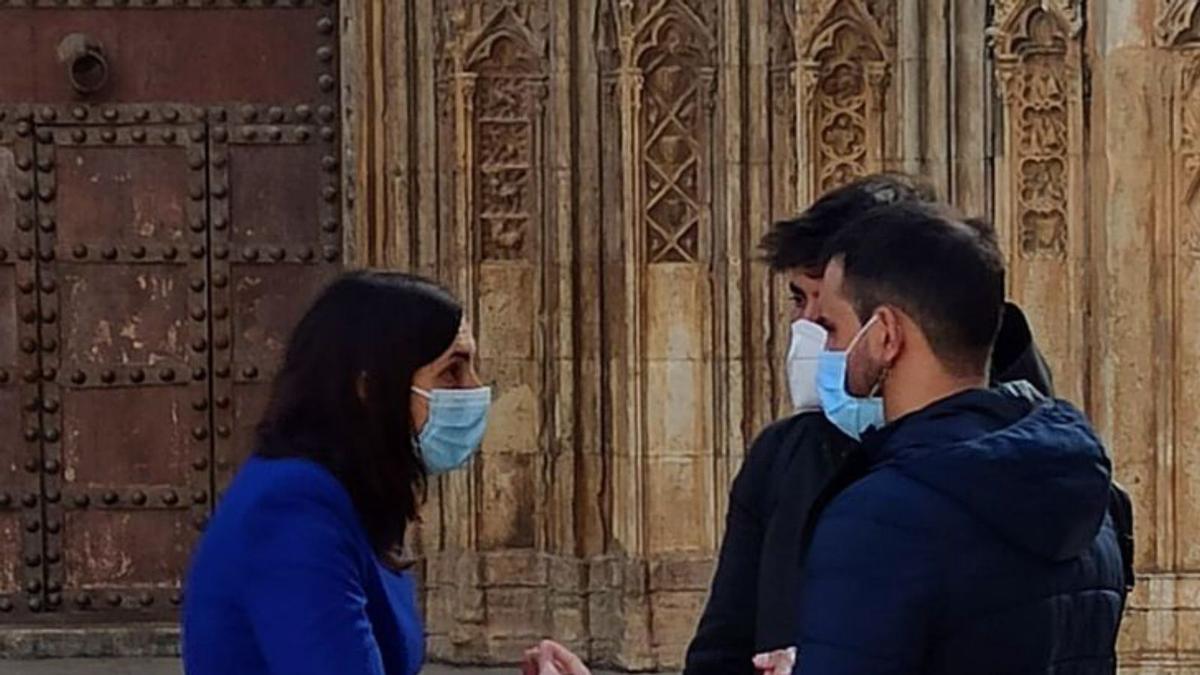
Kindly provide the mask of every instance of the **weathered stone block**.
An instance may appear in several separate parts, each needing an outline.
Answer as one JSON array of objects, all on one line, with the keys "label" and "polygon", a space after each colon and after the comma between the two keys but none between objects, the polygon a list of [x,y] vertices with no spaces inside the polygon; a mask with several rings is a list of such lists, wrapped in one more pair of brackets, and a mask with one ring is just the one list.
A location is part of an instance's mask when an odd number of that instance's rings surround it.
[{"label": "weathered stone block", "polygon": [[536,537],[535,531],[539,488],[538,480],[541,458],[535,455],[527,454],[496,453],[481,456],[476,460],[481,466],[480,496],[488,507],[479,514],[480,548],[484,550],[533,547]]},{"label": "weathered stone block", "polygon": [[483,582],[488,588],[505,587],[517,587],[524,586],[542,588],[547,584],[550,561],[549,557],[533,550],[509,550],[484,553],[482,557]]},{"label": "weathered stone block", "polygon": [[533,358],[537,324],[535,315],[537,291],[535,287],[537,272],[531,265],[521,264],[482,264],[479,275],[478,300],[479,304],[478,333],[479,356],[486,358],[525,359]]},{"label": "weathered stone block", "polygon": [[651,627],[654,643],[655,662],[664,665],[680,663],[693,633],[707,595],[705,591],[659,591],[651,596],[653,622]]},{"label": "weathered stone block", "polygon": [[677,457],[659,456],[648,461],[647,493],[648,521],[649,550],[656,554],[706,552],[713,550],[715,529],[714,524],[712,463],[700,457]]},{"label": "weathered stone block", "polygon": [[667,591],[701,591],[707,594],[714,570],[714,559],[708,555],[700,557],[691,558],[671,557],[655,560],[650,563],[650,592]]},{"label": "weathered stone block", "polygon": [[489,639],[500,637],[518,637],[532,639],[543,635],[548,623],[548,613],[547,596],[542,588],[490,588],[485,591],[484,598],[486,605],[486,623]]}]

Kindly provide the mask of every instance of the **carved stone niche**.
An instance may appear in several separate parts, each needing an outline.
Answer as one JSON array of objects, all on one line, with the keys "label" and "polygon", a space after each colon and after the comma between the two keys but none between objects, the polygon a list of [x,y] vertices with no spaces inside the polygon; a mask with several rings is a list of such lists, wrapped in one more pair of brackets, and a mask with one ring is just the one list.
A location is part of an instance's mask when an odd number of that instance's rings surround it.
[{"label": "carved stone niche", "polygon": [[1178,47],[1188,45],[1200,45],[1200,0],[1164,0],[1161,4],[1155,24],[1155,36],[1159,46],[1172,47]]},{"label": "carved stone niche", "polygon": [[1176,228],[1180,232],[1182,253],[1191,258],[1200,259],[1200,53],[1192,53],[1181,66],[1175,108],[1177,116],[1176,135],[1173,140],[1176,167],[1174,171],[1176,184],[1175,191],[1181,201],[1179,207]]},{"label": "carved stone niche", "polygon": [[475,164],[477,192],[475,217],[481,257],[485,260],[508,260],[525,259],[531,254],[530,235],[541,209],[539,172],[543,107],[547,89],[537,56],[527,44],[511,35],[501,34],[488,42],[473,70],[477,75],[474,106]]},{"label": "carved stone niche", "polygon": [[1068,15],[1035,2],[1025,2],[1015,10],[997,32],[996,68],[1007,119],[1005,145],[1009,186],[1008,203],[1016,232],[1017,252],[1023,257],[1067,258],[1071,201],[1076,198],[1071,192],[1073,162],[1071,123],[1079,96],[1076,46],[1071,36],[1076,30]]},{"label": "carved stone niche", "polygon": [[441,13],[438,65],[442,82],[454,81],[458,90],[455,143],[460,163],[458,170],[465,183],[457,208],[471,228],[478,260],[523,260],[531,258],[533,234],[542,221],[544,105],[548,90],[546,58],[546,16],[542,1],[457,0],[449,2]]},{"label": "carved stone niche", "polygon": [[649,262],[695,262],[699,260],[701,231],[707,218],[708,189],[706,152],[709,142],[715,78],[705,46],[709,41],[702,27],[693,25],[686,17],[671,13],[664,15],[649,33],[650,37],[637,62],[643,77],[640,112],[641,160],[645,178],[645,223]]},{"label": "carved stone niche", "polygon": [[855,0],[837,0],[829,5],[820,20],[802,41],[802,52],[800,97],[801,167],[808,172],[808,179],[802,187],[802,201],[809,201],[820,194],[852,180],[882,168],[885,151],[886,103],[890,77],[890,56],[895,51],[888,47],[894,27],[884,28],[880,21],[895,24],[894,9],[884,12],[881,5],[865,5]]}]

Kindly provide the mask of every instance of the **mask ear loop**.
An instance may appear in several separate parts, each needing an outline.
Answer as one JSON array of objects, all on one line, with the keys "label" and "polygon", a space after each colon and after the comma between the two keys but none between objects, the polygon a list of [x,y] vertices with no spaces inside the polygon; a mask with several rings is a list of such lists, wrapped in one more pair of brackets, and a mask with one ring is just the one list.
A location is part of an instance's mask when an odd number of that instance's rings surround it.
[{"label": "mask ear loop", "polygon": [[859,330],[845,350],[846,355],[851,353],[860,341],[878,319],[878,315],[873,315]]},{"label": "mask ear loop", "polygon": [[[880,374],[876,382],[873,386],[868,397],[876,397],[880,396],[882,390],[891,372],[891,366],[885,366],[882,369]],[[872,319],[873,322],[879,315],[875,315]]]},{"label": "mask ear loop", "polygon": [[874,398],[879,396],[890,373],[890,367],[885,367],[881,372],[880,376],[868,395],[868,398]]},{"label": "mask ear loop", "polygon": [[[845,353],[849,355],[873,325],[877,322],[879,315],[875,313],[861,329],[848,346]],[[867,398],[872,398],[877,397],[885,382],[890,371],[890,367],[885,366],[880,375],[867,394]]]}]

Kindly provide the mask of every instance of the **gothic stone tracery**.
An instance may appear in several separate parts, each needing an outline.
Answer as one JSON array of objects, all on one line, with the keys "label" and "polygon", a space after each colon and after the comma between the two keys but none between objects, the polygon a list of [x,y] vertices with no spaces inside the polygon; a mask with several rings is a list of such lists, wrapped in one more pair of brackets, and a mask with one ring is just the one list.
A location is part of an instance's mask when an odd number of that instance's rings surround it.
[{"label": "gothic stone tracery", "polygon": [[801,110],[805,118],[807,143],[804,149],[809,177],[806,194],[810,198],[883,167],[885,150],[885,103],[890,82],[889,41],[894,35],[895,11],[880,3],[865,5],[858,0],[834,0],[826,8],[806,41],[801,75],[803,84]]},{"label": "gothic stone tracery", "polygon": [[712,76],[703,50],[695,46],[705,44],[706,36],[684,17],[667,15],[651,31],[651,42],[638,61],[644,76],[641,120],[645,177],[645,207],[649,261],[697,261],[702,223],[706,208],[702,182],[706,151],[708,111],[706,100]]},{"label": "gothic stone tracery", "polygon": [[1184,249],[1190,255],[1200,259],[1200,54],[1191,56],[1181,69],[1176,107],[1178,118],[1177,156],[1178,168],[1176,183],[1176,193],[1180,201],[1178,226],[1181,230]]},{"label": "gothic stone tracery", "polygon": [[1023,257],[1044,256],[1063,258],[1067,256],[1071,201],[1070,187],[1073,149],[1070,142],[1072,106],[1078,106],[1077,72],[1068,54],[1069,34],[1064,15],[1044,9],[1037,2],[1027,2],[1013,11],[1005,25],[997,46],[997,70],[1007,115],[1007,160],[1013,168],[1010,177],[1012,184],[1010,197],[1017,235],[1017,249]]}]

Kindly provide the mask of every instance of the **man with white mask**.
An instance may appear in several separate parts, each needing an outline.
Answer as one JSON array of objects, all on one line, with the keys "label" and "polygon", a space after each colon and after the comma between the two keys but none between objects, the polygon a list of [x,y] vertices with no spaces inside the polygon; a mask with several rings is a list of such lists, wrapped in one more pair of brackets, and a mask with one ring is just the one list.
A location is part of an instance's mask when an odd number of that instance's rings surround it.
[{"label": "man with white mask", "polygon": [[[818,364],[826,343],[826,330],[819,324],[821,284],[827,261],[823,256],[826,245],[842,228],[875,208],[901,202],[934,202],[934,191],[912,176],[876,173],[825,194],[797,218],[775,223],[761,244],[771,270],[787,276],[792,302],[792,329],[786,369],[794,414],[766,428],[752,445],[732,486],[724,536],[710,595],[686,658],[685,675],[787,672],[790,646],[795,646],[800,627],[798,603],[802,556],[816,512],[858,474],[857,440],[863,431],[883,421],[882,403],[876,398],[854,399],[823,412],[818,391]],[[991,371],[991,382],[1028,381],[1045,394],[1051,394],[1052,382],[1022,314],[1015,306],[1007,305]]]}]

